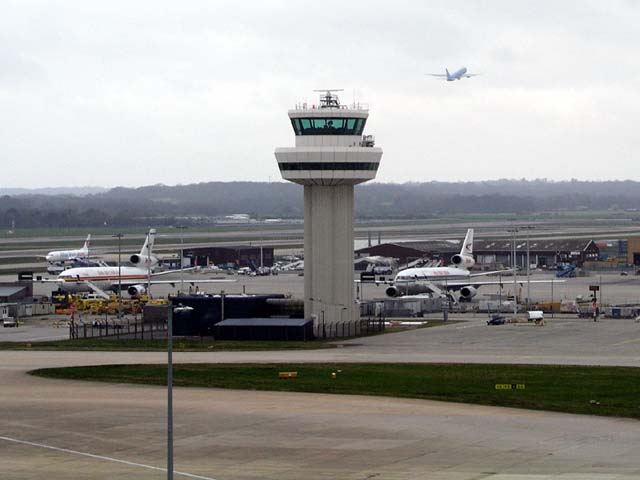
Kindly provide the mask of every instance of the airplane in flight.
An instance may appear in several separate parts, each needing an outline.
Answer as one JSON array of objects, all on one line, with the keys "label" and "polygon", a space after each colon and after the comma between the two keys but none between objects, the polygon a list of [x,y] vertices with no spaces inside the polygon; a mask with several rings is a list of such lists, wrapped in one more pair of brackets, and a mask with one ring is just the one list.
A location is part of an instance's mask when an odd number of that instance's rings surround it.
[{"label": "airplane in flight", "polygon": [[234,282],[234,280],[195,279],[191,278],[162,280],[155,279],[159,276],[181,272],[178,270],[171,270],[157,273],[152,271],[151,267],[157,263],[157,258],[152,255],[152,249],[156,233],[155,229],[151,229],[147,235],[140,253],[132,255],[130,259],[135,265],[140,264],[145,267],[133,266],[103,266],[71,268],[60,273],[56,279],[41,279],[45,283],[56,283],[60,290],[71,293],[92,292],[104,298],[109,300],[108,290],[117,291],[119,284],[134,299],[146,293],[150,285],[169,284],[173,286],[181,281],[190,285],[206,283],[217,283]]},{"label": "airplane in flight", "polygon": [[474,73],[468,73],[467,68],[463,67],[450,74],[447,68],[445,68],[445,74],[425,74],[436,77],[444,79],[449,82],[455,80],[459,80],[462,78],[468,78],[479,75]]},{"label": "airplane in flight", "polygon": [[48,253],[45,257],[46,260],[51,263],[58,262],[62,262],[78,260],[86,260],[89,256],[89,251],[91,235],[92,234],[88,234],[86,239],[82,248],[75,250],[70,250],[52,251]]},{"label": "airplane in flight", "polygon": [[[497,271],[472,273],[470,269],[476,264],[473,255],[473,243],[474,229],[468,229],[460,252],[451,258],[452,266],[444,267],[421,267],[405,269],[399,272],[386,290],[387,297],[396,297],[426,293],[432,293],[442,297],[452,297],[451,292],[458,292],[461,301],[468,301],[475,297],[481,285],[501,285],[510,283],[510,280],[478,280],[478,277],[500,274],[513,273],[514,269],[509,269]],[[551,280],[530,280],[530,283],[549,283]],[[521,286],[527,280],[516,280]],[[556,283],[562,280],[555,280]]]}]

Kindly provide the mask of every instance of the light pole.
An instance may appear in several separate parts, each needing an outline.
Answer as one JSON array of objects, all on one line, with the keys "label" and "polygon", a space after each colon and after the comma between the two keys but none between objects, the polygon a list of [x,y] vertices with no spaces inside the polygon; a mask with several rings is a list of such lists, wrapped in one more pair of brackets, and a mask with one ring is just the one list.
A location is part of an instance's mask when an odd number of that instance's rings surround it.
[{"label": "light pole", "polygon": [[526,250],[527,248],[526,257],[527,266],[526,264],[527,287],[527,309],[531,308],[530,307],[530,230],[535,229],[535,227],[530,225],[521,228],[526,229],[527,233],[526,242]]},{"label": "light pole", "polygon": [[184,225],[180,225],[180,226],[175,227],[180,230],[180,238],[181,242],[180,255],[179,263],[180,267],[180,280],[181,284],[180,288],[180,292],[184,292],[184,283],[183,260],[183,247],[184,241],[183,234],[184,230],[188,228],[188,227]]},{"label": "light pole", "polygon": [[121,239],[125,236],[121,233],[119,233],[111,236],[118,239],[118,319],[121,320],[122,316],[122,294],[121,289],[122,285],[121,281],[122,277],[121,272]]},{"label": "light pole", "polygon": [[517,254],[516,235],[519,229],[515,227],[511,230],[508,231],[513,234],[513,239],[512,264],[514,284],[514,290],[513,294],[514,308],[513,312],[516,317],[518,308],[517,299],[517,273],[516,275],[517,267]]},{"label": "light pole", "polygon": [[264,239],[262,234],[261,234],[260,253],[260,266],[261,272],[260,272],[262,275],[262,271],[264,267],[263,258],[263,247]]},{"label": "light pole", "polygon": [[180,305],[176,307],[170,305],[168,310],[167,327],[167,480],[173,480],[173,391],[173,373],[172,352],[173,320],[173,313],[179,313],[193,310],[192,307]]}]

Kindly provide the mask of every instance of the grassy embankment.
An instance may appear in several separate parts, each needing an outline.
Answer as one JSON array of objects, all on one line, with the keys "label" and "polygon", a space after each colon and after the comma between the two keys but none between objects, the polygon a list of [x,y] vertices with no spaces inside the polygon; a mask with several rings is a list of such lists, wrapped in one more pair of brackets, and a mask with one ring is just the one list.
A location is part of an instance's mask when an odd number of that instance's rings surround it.
[{"label": "grassy embankment", "polygon": [[[174,367],[174,384],[178,386],[348,394],[370,395],[425,399],[585,414],[640,418],[640,369],[621,367],[549,366],[533,365],[396,364],[285,364],[281,365],[193,364],[179,364]],[[45,377],[124,383],[164,385],[166,381],[166,367],[161,365],[108,365],[35,370],[32,374]],[[297,371],[298,377],[294,379],[278,379],[279,371]],[[524,389],[496,389],[495,384],[524,384]],[[332,372],[336,372],[336,379],[332,378]]]},{"label": "grassy embankment", "polygon": [[[119,339],[110,337],[106,338],[27,342],[0,342],[0,351],[5,350],[69,351],[166,351],[167,343],[165,339]],[[236,341],[216,340],[206,339],[174,339],[174,351],[252,351],[275,350],[308,350],[335,347],[327,341],[317,340],[304,342],[292,341]],[[164,332],[158,332],[158,336]]]}]

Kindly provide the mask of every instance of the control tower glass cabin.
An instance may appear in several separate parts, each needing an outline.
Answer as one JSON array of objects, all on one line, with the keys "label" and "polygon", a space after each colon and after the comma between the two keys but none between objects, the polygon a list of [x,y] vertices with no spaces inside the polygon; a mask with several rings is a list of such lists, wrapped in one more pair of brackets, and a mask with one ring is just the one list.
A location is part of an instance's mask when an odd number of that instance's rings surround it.
[{"label": "control tower glass cabin", "polygon": [[295,135],[295,147],[276,148],[275,155],[283,178],[304,186],[304,288],[305,318],[314,318],[314,331],[319,337],[357,334],[359,309],[354,300],[353,235],[354,185],[375,178],[383,150],[374,146],[373,136],[363,134],[369,111],[364,105],[345,106],[340,104],[335,90],[324,91],[317,105],[302,104],[287,112]]}]

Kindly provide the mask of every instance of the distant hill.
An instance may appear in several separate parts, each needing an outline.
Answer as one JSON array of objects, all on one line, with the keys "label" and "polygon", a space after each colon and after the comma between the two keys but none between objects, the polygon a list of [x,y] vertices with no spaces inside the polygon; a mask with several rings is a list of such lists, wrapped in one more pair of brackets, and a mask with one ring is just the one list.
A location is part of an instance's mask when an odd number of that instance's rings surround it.
[{"label": "distant hill", "polygon": [[85,186],[83,187],[56,187],[36,188],[32,189],[26,188],[4,188],[0,187],[0,196],[9,195],[13,196],[22,195],[73,195],[82,196],[90,194],[100,193],[108,191],[108,188],[100,187]]},{"label": "distant hill", "polygon": [[[38,227],[78,227],[107,225],[118,226],[135,226],[158,225],[191,222],[210,222],[213,217],[244,212],[256,218],[301,218],[303,214],[303,188],[294,184],[282,182],[208,182],[195,184],[173,186],[155,185],[132,188],[119,187],[95,192],[92,187],[61,189],[64,193],[53,194],[54,189],[37,189],[32,193],[3,194],[0,198],[0,225],[9,225],[14,218],[19,228]],[[361,218],[422,218],[452,214],[511,213],[515,214],[545,211],[574,210],[640,209],[640,183],[631,181],[586,182],[582,181],[512,180],[502,179],[477,182],[437,182],[396,184],[370,183],[356,187],[356,217]]]}]

